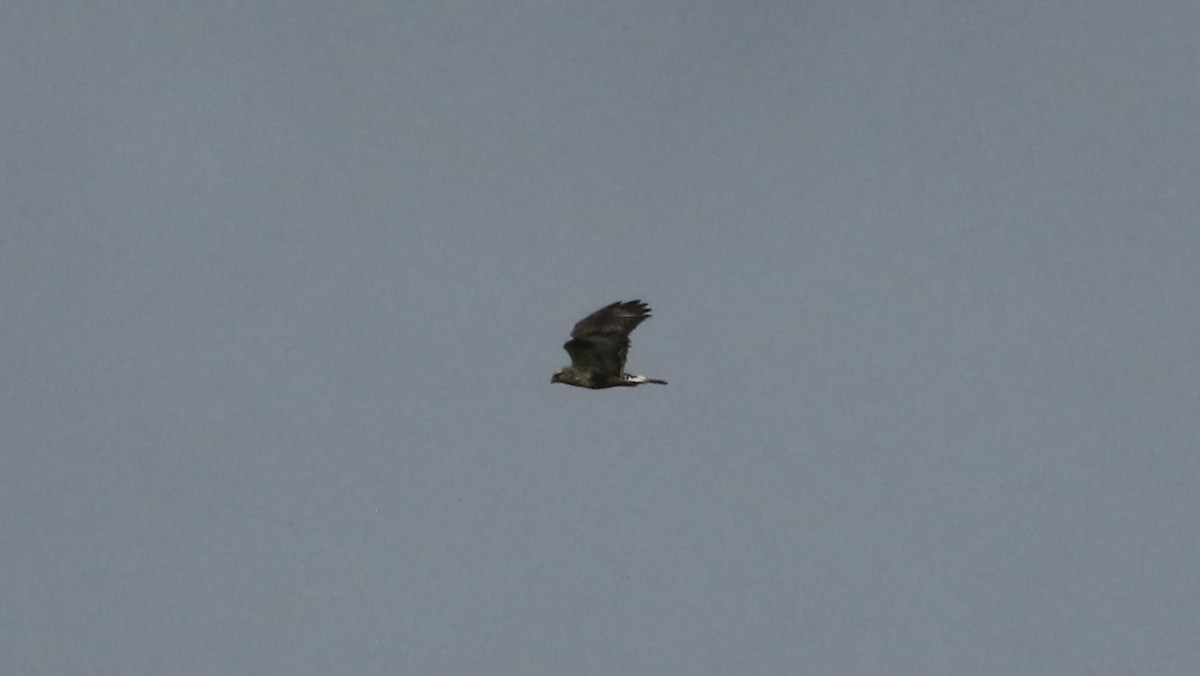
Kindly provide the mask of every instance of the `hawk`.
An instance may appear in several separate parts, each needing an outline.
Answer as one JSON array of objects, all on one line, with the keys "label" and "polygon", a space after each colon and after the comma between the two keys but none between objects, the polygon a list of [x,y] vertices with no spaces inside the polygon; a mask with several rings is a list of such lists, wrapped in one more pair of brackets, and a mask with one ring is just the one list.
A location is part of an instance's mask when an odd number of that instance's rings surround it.
[{"label": "hawk", "polygon": [[593,389],[602,389],[616,387],[630,387],[650,383],[667,385],[665,381],[623,372],[630,342],[628,336],[641,322],[650,317],[650,308],[639,299],[626,302],[615,302],[592,313],[576,324],[571,333],[571,339],[563,346],[571,358],[571,364],[552,376],[552,383],[560,383]]}]

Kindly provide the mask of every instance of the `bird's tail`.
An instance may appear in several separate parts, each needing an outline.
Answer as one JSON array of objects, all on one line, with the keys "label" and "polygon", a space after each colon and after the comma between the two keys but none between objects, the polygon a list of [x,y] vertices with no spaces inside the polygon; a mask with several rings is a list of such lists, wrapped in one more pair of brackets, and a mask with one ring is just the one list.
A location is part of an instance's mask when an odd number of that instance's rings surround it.
[{"label": "bird's tail", "polygon": [[658,379],[650,378],[646,376],[634,374],[624,374],[625,383],[626,382],[632,385],[648,384],[648,383],[665,385],[669,384],[666,381]]}]

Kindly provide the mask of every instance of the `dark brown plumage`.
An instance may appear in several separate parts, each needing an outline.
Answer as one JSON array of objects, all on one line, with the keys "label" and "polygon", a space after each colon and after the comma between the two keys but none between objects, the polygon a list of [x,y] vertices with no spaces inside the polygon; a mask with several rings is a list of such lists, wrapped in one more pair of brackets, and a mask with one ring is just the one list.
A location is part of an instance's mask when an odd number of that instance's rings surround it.
[{"label": "dark brown plumage", "polygon": [[571,333],[571,339],[563,345],[573,363],[552,376],[552,381],[592,389],[602,389],[614,387],[630,387],[650,383],[666,385],[665,381],[623,372],[630,342],[628,336],[639,324],[651,316],[649,307],[640,300],[613,303],[592,313],[576,324]]}]

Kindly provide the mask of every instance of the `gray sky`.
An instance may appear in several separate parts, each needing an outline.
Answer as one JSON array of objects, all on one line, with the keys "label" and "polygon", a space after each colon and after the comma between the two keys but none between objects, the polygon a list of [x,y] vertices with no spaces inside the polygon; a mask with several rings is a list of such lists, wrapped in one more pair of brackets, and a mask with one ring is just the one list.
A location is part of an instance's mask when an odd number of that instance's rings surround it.
[{"label": "gray sky", "polygon": [[[0,669],[9,674],[704,674],[1187,675],[1200,673],[1200,49],[1195,2],[843,2],[131,2],[7,2],[0,31]],[[594,392],[550,384],[571,324],[601,304],[645,298],[656,315],[635,333],[629,368],[671,381],[670,386]]]}]

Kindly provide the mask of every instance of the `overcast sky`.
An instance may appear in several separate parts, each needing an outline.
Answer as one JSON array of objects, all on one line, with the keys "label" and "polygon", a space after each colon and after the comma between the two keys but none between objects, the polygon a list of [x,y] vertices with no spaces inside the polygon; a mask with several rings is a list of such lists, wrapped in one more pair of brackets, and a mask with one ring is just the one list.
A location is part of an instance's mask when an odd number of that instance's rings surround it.
[{"label": "overcast sky", "polygon": [[[821,675],[1196,675],[1200,665],[1200,6],[1192,0],[809,1],[39,2],[12,1],[0,13],[0,670],[7,674]],[[603,304],[639,297],[655,311],[635,334],[628,367],[671,384],[594,392],[550,383],[572,323]]]}]

